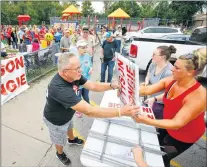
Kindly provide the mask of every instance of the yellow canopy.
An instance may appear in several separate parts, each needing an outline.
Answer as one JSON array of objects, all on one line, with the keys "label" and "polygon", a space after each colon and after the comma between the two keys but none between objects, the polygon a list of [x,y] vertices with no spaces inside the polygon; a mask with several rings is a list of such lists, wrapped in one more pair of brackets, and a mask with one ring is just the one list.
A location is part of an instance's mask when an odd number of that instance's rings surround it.
[{"label": "yellow canopy", "polygon": [[81,12],[72,4],[61,13],[65,14],[80,14]]},{"label": "yellow canopy", "polygon": [[65,13],[61,16],[64,17],[70,16],[70,14]]},{"label": "yellow canopy", "polygon": [[113,12],[109,15],[108,14],[108,18],[130,18],[130,16],[124,11],[120,8],[119,8]]}]

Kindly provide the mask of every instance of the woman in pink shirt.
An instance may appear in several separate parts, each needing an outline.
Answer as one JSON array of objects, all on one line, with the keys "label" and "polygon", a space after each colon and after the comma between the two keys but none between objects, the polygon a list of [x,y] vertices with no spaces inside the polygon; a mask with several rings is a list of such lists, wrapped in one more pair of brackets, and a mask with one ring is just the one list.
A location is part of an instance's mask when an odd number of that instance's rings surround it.
[{"label": "woman in pink shirt", "polygon": [[40,49],[40,45],[37,38],[35,38],[32,44],[32,52],[38,51]]}]

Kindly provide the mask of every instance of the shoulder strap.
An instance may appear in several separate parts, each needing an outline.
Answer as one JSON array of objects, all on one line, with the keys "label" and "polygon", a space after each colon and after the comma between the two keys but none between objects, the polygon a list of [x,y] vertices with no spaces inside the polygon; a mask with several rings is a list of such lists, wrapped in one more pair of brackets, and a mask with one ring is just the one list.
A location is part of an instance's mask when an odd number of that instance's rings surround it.
[{"label": "shoulder strap", "polygon": [[177,80],[173,80],[167,87],[165,93],[164,92],[164,96],[165,98],[167,94],[172,86],[176,81]]}]

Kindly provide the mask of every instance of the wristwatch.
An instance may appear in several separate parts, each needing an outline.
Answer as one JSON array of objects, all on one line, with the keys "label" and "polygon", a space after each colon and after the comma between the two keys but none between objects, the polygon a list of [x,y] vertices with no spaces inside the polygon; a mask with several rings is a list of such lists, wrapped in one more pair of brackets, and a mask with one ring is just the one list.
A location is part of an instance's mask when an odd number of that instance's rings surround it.
[{"label": "wristwatch", "polygon": [[156,103],[157,101],[157,99],[155,95],[154,99]]},{"label": "wristwatch", "polygon": [[114,90],[113,86],[112,88],[112,83],[110,83],[110,87]]}]

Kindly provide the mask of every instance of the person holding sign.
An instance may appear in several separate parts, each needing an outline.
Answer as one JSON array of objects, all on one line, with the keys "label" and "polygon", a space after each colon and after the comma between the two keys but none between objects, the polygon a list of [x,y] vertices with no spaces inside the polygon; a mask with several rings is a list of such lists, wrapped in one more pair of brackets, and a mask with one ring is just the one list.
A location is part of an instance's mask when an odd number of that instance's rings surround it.
[{"label": "person holding sign", "polygon": [[[153,52],[152,61],[152,62],[149,67],[147,75],[145,79],[145,85],[154,84],[158,82],[162,79],[172,75],[172,71],[170,70],[174,67],[173,66],[169,61],[171,54],[176,53],[176,49],[175,47],[171,45],[172,46],[160,46]],[[162,91],[152,95],[145,101],[152,109],[154,113],[156,119],[162,119],[163,117],[163,111],[164,105],[162,100],[160,101],[159,102],[156,98],[156,96],[164,93],[164,91]]]},{"label": "person holding sign", "polygon": [[164,96],[162,97],[160,96],[156,98],[159,100],[163,100],[165,106],[164,109],[163,120],[158,120],[150,119],[146,116],[139,114],[132,117],[138,122],[161,128],[157,130],[161,133],[158,137],[160,144],[165,147],[163,151],[167,153],[163,158],[166,167],[170,167],[170,160],[183,152],[189,148],[198,141],[200,137],[205,133],[205,127],[204,116],[206,109],[206,89],[202,86],[196,81],[195,76],[202,72],[206,64],[207,54],[207,48],[202,48],[197,50],[192,54],[188,54],[180,56],[175,63],[172,72],[173,76],[165,78],[160,81],[159,82],[149,86],[142,85],[139,90],[140,95],[150,95],[160,91],[165,90]]},{"label": "person holding sign", "polygon": [[65,52],[60,55],[58,59],[58,72],[53,78],[49,84],[47,89],[46,98],[46,103],[44,109],[44,116],[43,118],[49,130],[50,135],[52,143],[55,144],[57,152],[56,153],[56,157],[65,165],[70,165],[70,160],[67,156],[63,151],[63,147],[66,143],[70,144],[81,145],[85,142],[77,137],[75,137],[72,130],[73,126],[72,119],[75,112],[76,111],[80,112],[90,117],[101,118],[105,118],[125,116],[131,116],[138,111],[139,107],[128,105],[126,105],[119,109],[115,108],[104,108],[92,106],[85,101],[81,99],[78,95],[79,86],[82,85],[86,89],[97,92],[101,92],[113,89],[118,89],[121,87],[115,83],[103,83],[93,82],[86,79],[81,73],[81,64],[78,56],[77,56],[72,53]]}]

